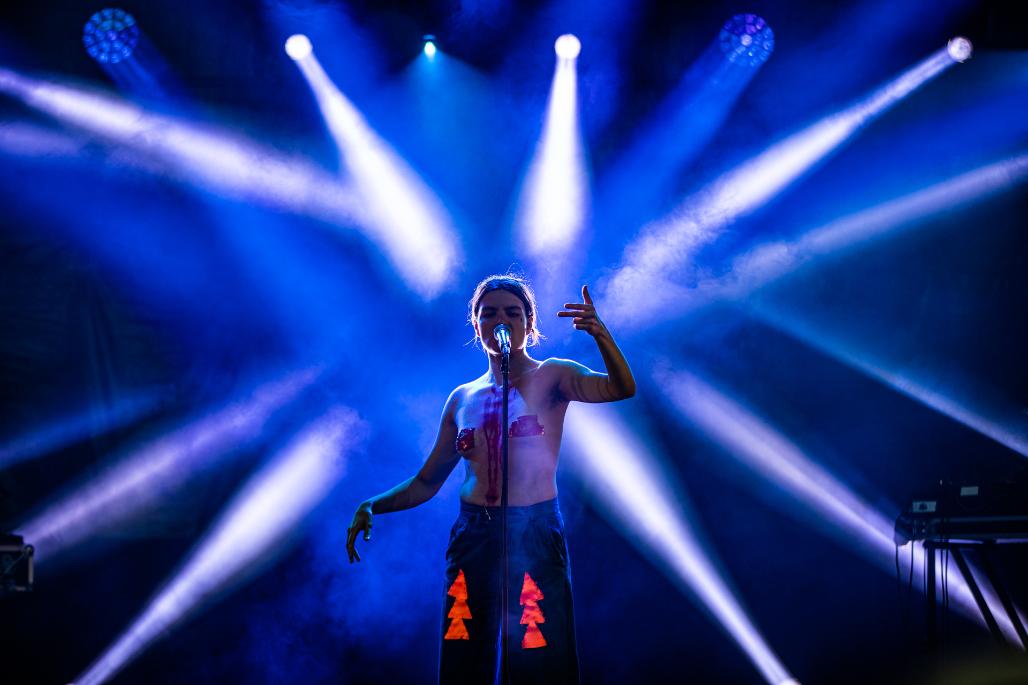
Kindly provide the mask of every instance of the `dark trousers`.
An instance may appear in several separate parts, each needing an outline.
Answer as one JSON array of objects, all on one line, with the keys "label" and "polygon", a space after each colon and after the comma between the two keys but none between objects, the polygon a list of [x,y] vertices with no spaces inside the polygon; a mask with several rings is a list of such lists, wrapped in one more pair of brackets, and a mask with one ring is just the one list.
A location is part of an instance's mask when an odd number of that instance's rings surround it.
[{"label": "dark trousers", "polygon": [[[510,669],[510,684],[579,684],[579,679],[568,555],[562,517],[556,499],[524,507],[508,507],[510,585],[508,622]],[[502,574],[502,527],[499,507],[483,507],[464,503],[451,532],[447,555],[439,683],[443,684],[489,685],[499,682],[500,626]]]}]

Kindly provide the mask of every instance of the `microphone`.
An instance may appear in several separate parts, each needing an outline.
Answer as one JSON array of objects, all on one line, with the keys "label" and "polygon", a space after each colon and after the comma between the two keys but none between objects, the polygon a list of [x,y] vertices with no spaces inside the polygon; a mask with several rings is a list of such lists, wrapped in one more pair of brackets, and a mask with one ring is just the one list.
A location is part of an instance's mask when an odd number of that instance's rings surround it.
[{"label": "microphone", "polygon": [[493,335],[500,347],[501,353],[505,355],[510,355],[510,327],[506,324],[499,324],[494,328]]}]

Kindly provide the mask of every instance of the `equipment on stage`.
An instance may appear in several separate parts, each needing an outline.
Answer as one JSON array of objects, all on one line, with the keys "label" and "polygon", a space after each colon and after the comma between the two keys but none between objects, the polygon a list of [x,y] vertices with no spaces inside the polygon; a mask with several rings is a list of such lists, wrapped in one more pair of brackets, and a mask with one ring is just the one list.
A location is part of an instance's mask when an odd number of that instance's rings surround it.
[{"label": "equipment on stage", "polygon": [[895,543],[900,546],[909,542],[922,542],[926,553],[925,581],[927,605],[926,623],[930,645],[936,645],[936,568],[938,552],[951,554],[990,631],[1002,643],[1006,640],[967,562],[966,554],[974,552],[979,562],[977,568],[992,587],[1024,648],[1028,650],[1028,635],[1006,588],[996,571],[992,558],[1000,545],[1028,543],[1028,480],[1020,479],[990,483],[958,484],[941,481],[934,491],[913,497],[909,506],[897,519],[895,529]]},{"label": "equipment on stage", "polygon": [[501,665],[500,669],[501,685],[508,685],[510,678],[509,643],[509,592],[510,588],[509,567],[509,540],[507,515],[508,501],[509,457],[509,393],[510,327],[505,324],[499,324],[494,328],[493,335],[500,347],[502,358],[501,362],[502,382],[501,442],[502,476],[501,499],[502,561],[503,569],[501,595]]},{"label": "equipment on stage", "polygon": [[1028,482],[1007,481],[981,484],[960,484],[940,482],[934,491],[914,497],[906,511],[896,521],[895,540],[898,545],[913,540],[966,539],[971,540],[1028,541]]},{"label": "equipment on stage", "polygon": [[0,595],[11,593],[32,591],[34,582],[34,548],[30,545],[25,545],[22,536],[10,534],[2,534],[0,538]]},{"label": "equipment on stage", "polygon": [[495,339],[499,345],[502,354],[506,355],[510,355],[510,348],[511,344],[510,339],[510,329],[508,325],[504,324],[499,324],[494,329],[493,334]]}]

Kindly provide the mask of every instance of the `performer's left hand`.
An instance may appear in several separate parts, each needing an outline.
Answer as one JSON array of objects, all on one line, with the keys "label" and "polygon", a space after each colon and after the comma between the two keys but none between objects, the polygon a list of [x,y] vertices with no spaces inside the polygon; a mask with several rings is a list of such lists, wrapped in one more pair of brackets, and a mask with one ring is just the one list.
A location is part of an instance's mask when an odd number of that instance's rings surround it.
[{"label": "performer's left hand", "polygon": [[598,316],[589,293],[587,285],[582,285],[582,303],[565,303],[562,311],[558,312],[557,317],[574,317],[572,322],[576,329],[586,331],[595,338],[609,335],[608,330]]}]

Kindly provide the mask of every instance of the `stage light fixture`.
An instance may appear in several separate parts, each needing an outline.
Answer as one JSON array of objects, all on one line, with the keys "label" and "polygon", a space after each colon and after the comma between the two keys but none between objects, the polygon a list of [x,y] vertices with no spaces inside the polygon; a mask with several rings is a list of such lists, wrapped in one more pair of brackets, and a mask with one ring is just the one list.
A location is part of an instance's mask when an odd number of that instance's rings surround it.
[{"label": "stage light fixture", "polygon": [[724,25],[719,36],[720,45],[729,62],[753,66],[761,64],[769,58],[774,49],[774,35],[772,30],[764,19],[754,14],[742,14],[731,17]]},{"label": "stage light fixture", "polygon": [[866,125],[955,64],[945,48],[941,48],[927,58],[848,107],[825,117],[777,142],[689,196],[663,218],[649,223],[625,249],[623,265],[609,280],[603,306],[609,317],[620,325],[641,325],[674,309],[684,293],[680,285],[682,271],[701,247],[717,239],[725,227],[762,207],[807,174],[861,131]]},{"label": "stage light fixture", "polygon": [[423,36],[423,53],[430,60],[434,58],[437,52],[437,47],[435,43],[435,36],[431,34],[427,34]]},{"label": "stage light fixture", "polygon": [[953,60],[959,62],[964,62],[972,56],[973,47],[969,39],[962,36],[958,36],[951,39],[948,43],[947,49],[948,53]]},{"label": "stage light fixture", "polygon": [[564,34],[558,37],[555,42],[555,52],[559,58],[567,60],[574,60],[579,56],[581,49],[581,42],[574,34]]},{"label": "stage light fixture", "polygon": [[549,96],[543,130],[521,191],[515,221],[524,249],[534,257],[556,263],[567,256],[567,251],[585,226],[588,201],[588,175],[579,126],[577,96],[577,67],[574,57],[579,53],[580,43],[573,35],[565,34],[558,39],[555,48],[558,57]]},{"label": "stage light fixture", "polygon": [[414,170],[368,123],[362,114],[334,83],[313,54],[312,57],[295,63],[307,80],[321,110],[329,132],[337,146],[347,173],[363,203],[361,213],[371,231],[402,278],[425,299],[432,299],[443,291],[451,280],[460,261],[460,251],[454,227],[446,208],[430,187]]},{"label": "stage light fixture", "polygon": [[308,37],[302,34],[294,34],[289,37],[285,43],[285,50],[288,56],[295,61],[303,59],[310,55],[312,51],[312,45]]},{"label": "stage light fixture", "polygon": [[128,58],[138,44],[139,36],[139,29],[133,16],[119,8],[106,8],[92,15],[84,27],[82,41],[88,53],[101,64],[115,64]]}]

